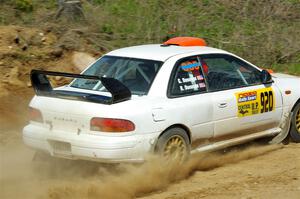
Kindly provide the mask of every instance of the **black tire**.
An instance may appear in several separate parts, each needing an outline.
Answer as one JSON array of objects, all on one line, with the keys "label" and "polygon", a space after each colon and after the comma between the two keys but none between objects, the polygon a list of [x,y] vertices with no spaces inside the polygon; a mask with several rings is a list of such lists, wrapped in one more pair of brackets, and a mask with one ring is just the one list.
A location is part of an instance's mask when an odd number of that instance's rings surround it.
[{"label": "black tire", "polygon": [[292,119],[292,123],[290,131],[290,136],[292,141],[298,143],[300,143],[300,103],[298,103],[295,108],[293,112]]},{"label": "black tire", "polygon": [[189,138],[186,131],[181,128],[171,128],[169,129],[160,136],[157,142],[156,148],[156,152],[161,156],[168,159],[176,159],[182,162],[187,159],[190,153],[191,146],[190,145]]}]

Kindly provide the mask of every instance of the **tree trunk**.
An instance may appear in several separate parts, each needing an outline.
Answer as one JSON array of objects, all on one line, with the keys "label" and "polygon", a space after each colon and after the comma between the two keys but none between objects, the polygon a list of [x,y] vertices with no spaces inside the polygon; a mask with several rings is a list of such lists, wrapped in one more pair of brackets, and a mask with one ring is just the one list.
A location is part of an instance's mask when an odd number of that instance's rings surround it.
[{"label": "tree trunk", "polygon": [[81,2],[80,0],[57,0],[58,6],[58,10],[55,17],[57,19],[61,17],[65,17],[65,18],[73,20],[77,19],[84,18],[84,15]]}]

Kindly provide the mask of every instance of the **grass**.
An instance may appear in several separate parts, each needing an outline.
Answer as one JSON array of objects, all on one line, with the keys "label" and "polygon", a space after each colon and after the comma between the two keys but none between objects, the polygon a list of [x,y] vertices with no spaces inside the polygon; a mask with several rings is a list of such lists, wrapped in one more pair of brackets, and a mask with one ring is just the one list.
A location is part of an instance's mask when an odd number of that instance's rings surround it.
[{"label": "grass", "polygon": [[200,1],[188,0],[166,0],[162,1],[158,0],[147,0],[143,1],[129,0],[109,0],[93,6],[88,5],[84,6],[86,10],[93,10],[92,15],[88,16],[90,21],[100,21],[97,26],[99,31],[112,35],[112,42],[115,47],[120,47],[145,43],[160,43],[169,37],[176,36],[189,36],[202,37],[207,40],[209,45],[215,47],[230,51],[258,65],[278,66],[280,67],[279,63],[286,64],[295,63],[299,63],[299,58],[296,53],[300,54],[300,2],[289,0],[262,1],[224,0],[204,0]]},{"label": "grass", "polygon": [[270,67],[271,68],[275,71],[273,72],[280,72],[287,73],[300,76],[300,63],[291,63],[287,64],[277,64]]},{"label": "grass", "polygon": [[[84,34],[79,35],[80,38],[87,37],[95,51],[106,51],[126,46],[149,43],[160,43],[173,36],[192,36],[205,38],[210,46],[223,49],[234,53],[259,66],[268,66],[278,71],[289,72],[293,74],[299,74],[300,62],[300,0],[292,0],[257,1],[243,0],[129,0],[96,0],[82,1],[86,19],[79,21],[54,20],[57,8],[55,0],[44,1],[40,0],[18,0],[18,2],[32,2],[33,9],[24,11],[17,8],[14,0],[2,0],[0,23],[5,24],[14,24],[32,26],[54,26],[62,36],[70,29],[86,29]],[[77,46],[83,46],[77,39]]]}]

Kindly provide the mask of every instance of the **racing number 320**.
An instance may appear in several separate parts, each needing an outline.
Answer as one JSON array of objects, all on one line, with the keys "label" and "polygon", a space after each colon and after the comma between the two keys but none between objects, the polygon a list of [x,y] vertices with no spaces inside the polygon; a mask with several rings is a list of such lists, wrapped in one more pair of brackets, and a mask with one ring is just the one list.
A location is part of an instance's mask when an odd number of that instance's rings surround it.
[{"label": "racing number 320", "polygon": [[261,92],[260,99],[261,97],[261,113],[268,112],[274,111],[273,110],[274,106],[273,91],[264,91],[266,92]]}]

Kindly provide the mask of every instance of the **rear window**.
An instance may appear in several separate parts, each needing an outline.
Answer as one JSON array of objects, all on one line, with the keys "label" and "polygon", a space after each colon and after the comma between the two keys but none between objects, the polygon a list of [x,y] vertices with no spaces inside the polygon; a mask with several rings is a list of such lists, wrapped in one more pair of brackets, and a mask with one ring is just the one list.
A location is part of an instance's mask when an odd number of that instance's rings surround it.
[{"label": "rear window", "polygon": [[[143,95],[147,94],[153,81],[163,62],[158,61],[141,59],[129,58],[110,56],[104,56],[89,67],[83,74],[86,75],[93,75],[101,77],[106,77],[113,78],[118,80],[130,89],[132,94],[139,95]],[[96,80],[75,79],[71,85],[73,87],[91,90],[102,91],[107,91],[100,81]]]}]

